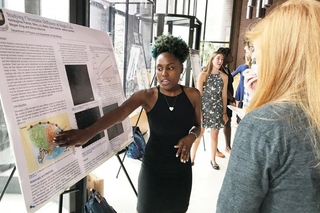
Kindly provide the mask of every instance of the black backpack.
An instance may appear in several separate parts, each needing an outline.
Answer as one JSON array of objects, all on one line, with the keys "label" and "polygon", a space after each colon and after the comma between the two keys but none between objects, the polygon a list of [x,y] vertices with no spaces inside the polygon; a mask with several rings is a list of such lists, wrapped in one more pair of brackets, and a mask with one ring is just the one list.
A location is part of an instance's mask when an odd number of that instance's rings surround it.
[{"label": "black backpack", "polygon": [[100,194],[97,190],[91,189],[91,195],[90,195],[88,200],[85,205],[84,210],[85,213],[118,213],[112,208],[114,207],[110,206],[104,197],[100,195]]}]

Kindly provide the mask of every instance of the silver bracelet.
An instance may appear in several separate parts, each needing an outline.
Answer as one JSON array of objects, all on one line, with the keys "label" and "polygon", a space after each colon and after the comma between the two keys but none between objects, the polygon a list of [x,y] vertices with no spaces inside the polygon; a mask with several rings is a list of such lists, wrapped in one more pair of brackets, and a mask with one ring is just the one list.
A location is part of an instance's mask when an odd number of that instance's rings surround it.
[{"label": "silver bracelet", "polygon": [[190,130],[189,133],[189,134],[193,134],[195,137],[196,140],[197,138],[198,137],[196,133],[195,133]]}]

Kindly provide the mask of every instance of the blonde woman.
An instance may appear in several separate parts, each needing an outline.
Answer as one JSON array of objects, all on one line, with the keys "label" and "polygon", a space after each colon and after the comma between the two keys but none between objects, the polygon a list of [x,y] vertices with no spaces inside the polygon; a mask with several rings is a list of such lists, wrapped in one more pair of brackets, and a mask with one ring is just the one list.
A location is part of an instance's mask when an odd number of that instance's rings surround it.
[{"label": "blonde woman", "polygon": [[320,123],[320,97],[319,93],[320,77],[319,69],[320,61],[317,57],[320,53],[320,2],[313,0],[289,0],[274,9],[251,30],[247,32],[247,37],[254,45],[258,67],[258,78],[253,76],[244,81],[246,88],[255,93],[248,108],[249,113],[245,116],[238,126],[228,167],[218,200],[217,207],[217,212],[266,212],[270,213],[281,212],[299,213],[304,212],[320,212]]},{"label": "blonde woman", "polygon": [[192,147],[191,154],[191,161],[193,165],[196,156],[196,152],[199,145],[201,139],[204,133],[205,128],[211,128],[211,149],[212,155],[210,162],[214,170],[219,170],[219,165],[217,164],[215,159],[217,150],[218,138],[219,129],[223,128],[228,119],[226,105],[227,107],[227,96],[228,76],[219,70],[223,63],[224,57],[223,52],[214,52],[211,56],[208,63],[206,67],[200,74],[197,81],[197,88],[200,92],[202,96],[202,126],[200,135],[197,138]]}]

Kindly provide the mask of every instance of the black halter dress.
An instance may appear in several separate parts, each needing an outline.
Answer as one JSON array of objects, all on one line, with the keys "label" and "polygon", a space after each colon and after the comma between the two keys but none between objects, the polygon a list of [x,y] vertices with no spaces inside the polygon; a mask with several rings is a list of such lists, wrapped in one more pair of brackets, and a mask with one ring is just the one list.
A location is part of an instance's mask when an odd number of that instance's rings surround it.
[{"label": "black halter dress", "polygon": [[[174,147],[180,139],[187,135],[192,126],[194,126],[195,115],[193,106],[181,85],[182,91],[179,95],[173,97],[165,96],[160,91],[158,86],[158,98],[156,103],[152,110],[147,114],[150,130],[150,136],[146,148],[139,176],[138,185],[138,198],[137,211],[140,213],[182,213],[187,211],[191,192],[192,178],[192,172],[190,160],[185,163],[180,162],[180,156],[176,157],[177,149]],[[174,110],[170,110],[168,104],[172,107],[174,103]]]}]

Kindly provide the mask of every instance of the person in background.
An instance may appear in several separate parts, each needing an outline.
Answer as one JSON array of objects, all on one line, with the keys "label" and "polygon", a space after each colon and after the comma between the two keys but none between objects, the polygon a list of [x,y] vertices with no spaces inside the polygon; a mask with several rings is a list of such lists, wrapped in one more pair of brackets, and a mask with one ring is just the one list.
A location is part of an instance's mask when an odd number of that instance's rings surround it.
[{"label": "person in background", "polygon": [[[244,46],[245,54],[245,64],[240,65],[232,74],[233,78],[234,77],[238,74],[240,74],[240,80],[235,94],[236,106],[236,107],[241,108],[243,108],[243,102],[245,93],[244,82],[244,74],[245,70],[250,69],[250,68],[252,64],[252,52],[253,48],[251,47],[250,46],[248,42],[245,42],[245,48]],[[237,113],[236,117],[236,121],[238,125],[241,120],[241,115],[240,117]],[[248,94],[245,95],[247,95],[246,97],[248,100]]]},{"label": "person in background", "polygon": [[[254,49],[255,48],[251,46],[253,45],[248,42],[246,42],[245,49],[247,55],[248,53],[251,57],[251,67],[243,71],[242,75],[244,76],[244,77],[249,75],[257,76],[257,71],[258,67],[256,63],[256,55]],[[245,111],[247,107],[248,107],[251,100],[253,93],[252,95],[247,91],[245,87],[244,86],[243,102],[242,107]]]},{"label": "person in background", "polygon": [[[249,76],[257,76],[257,73],[258,67],[256,63],[255,55],[253,52],[252,57],[251,67],[250,69],[246,69],[243,73],[244,78],[248,77]],[[243,104],[243,108],[246,110],[250,103],[252,98],[253,94],[250,94],[247,90],[245,86],[244,88]]]},{"label": "person in background", "polygon": [[251,67],[251,56],[247,54],[245,56],[245,64],[243,64],[237,67],[237,68],[232,74],[233,78],[234,77],[239,74],[240,74],[240,80],[235,94],[236,106],[237,107],[243,108],[240,106],[239,105],[239,103],[243,101],[244,89],[244,79],[243,72],[247,69]]},{"label": "person in background", "polygon": [[210,162],[214,170],[219,170],[219,166],[216,162],[216,154],[218,141],[218,137],[219,129],[223,128],[226,123],[228,122],[228,118],[226,110],[227,106],[227,90],[228,76],[219,70],[223,63],[224,57],[223,52],[213,52],[205,68],[199,75],[197,82],[197,87],[202,95],[202,127],[201,132],[199,136],[194,143],[192,148],[191,157],[191,161],[193,165],[196,155],[197,150],[201,139],[204,133],[205,128],[209,128],[211,137],[211,151],[212,153]]},{"label": "person in background", "polygon": [[[234,92],[233,83],[233,77],[227,65],[233,61],[233,57],[230,48],[226,48],[222,47],[218,49],[218,51],[223,53],[225,57],[223,64],[220,69],[223,72],[228,76],[228,82],[227,105],[231,105],[235,106],[236,104],[235,98],[233,96]],[[225,137],[226,148],[225,149],[226,152],[229,153],[231,152],[231,124],[232,112],[228,107],[227,110],[227,114],[229,118],[227,123],[225,124],[223,129]],[[225,157],[225,155],[217,149],[217,156],[223,158]]]},{"label": "person in background", "polygon": [[87,142],[92,137],[117,123],[121,122],[126,118],[137,108],[141,106],[146,111],[148,119],[150,131],[150,136],[145,150],[138,181],[138,193],[137,212],[144,213],[186,212],[188,208],[191,191],[192,181],[192,173],[190,157],[190,150],[193,143],[200,133],[201,126],[201,97],[199,91],[195,88],[179,85],[180,76],[183,71],[183,63],[187,58],[189,54],[189,49],[186,43],[181,38],[170,35],[162,35],[157,38],[152,49],[152,55],[156,62],[156,74],[159,85],[154,87],[136,92],[120,106],[106,114],[90,127],[82,130],[71,130],[62,132],[55,137],[54,141],[57,145],[65,147],[74,145],[81,146]]},{"label": "person in background", "polygon": [[320,61],[317,57],[309,57],[320,55],[320,2],[315,0],[289,0],[274,8],[266,17],[259,21],[255,27],[246,33],[246,37],[252,42],[255,49],[258,68],[258,75],[245,76],[245,86],[248,92],[254,93],[246,114],[240,123],[237,129],[227,170],[219,196],[216,213],[235,212],[255,213],[260,212],[276,213],[281,212],[299,213],[304,212],[320,212],[320,98],[319,93],[320,77],[319,73]]}]

